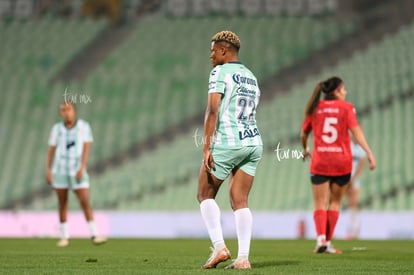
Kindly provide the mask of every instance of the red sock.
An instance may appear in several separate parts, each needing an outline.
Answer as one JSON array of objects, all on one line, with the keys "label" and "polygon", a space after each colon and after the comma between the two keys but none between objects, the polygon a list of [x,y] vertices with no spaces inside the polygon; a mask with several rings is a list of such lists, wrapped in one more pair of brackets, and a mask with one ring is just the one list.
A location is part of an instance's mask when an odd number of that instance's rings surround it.
[{"label": "red sock", "polygon": [[327,211],[323,210],[315,210],[313,215],[315,227],[317,235],[318,236],[322,235],[326,235],[327,223]]},{"label": "red sock", "polygon": [[326,240],[329,241],[332,239],[334,231],[339,215],[339,211],[335,211],[329,210],[327,212],[327,220],[326,231],[327,235],[326,236]]}]

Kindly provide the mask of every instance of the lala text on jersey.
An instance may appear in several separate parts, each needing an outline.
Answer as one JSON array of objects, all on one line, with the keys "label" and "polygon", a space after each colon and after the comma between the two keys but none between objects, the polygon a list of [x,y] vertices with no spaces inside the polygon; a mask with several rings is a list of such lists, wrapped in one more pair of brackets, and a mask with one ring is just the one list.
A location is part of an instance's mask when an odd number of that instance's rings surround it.
[{"label": "lala text on jersey", "polygon": [[239,138],[240,140],[244,140],[246,138],[252,138],[256,136],[260,136],[260,134],[257,128],[252,129],[254,130],[250,129],[246,129],[243,131],[239,131]]}]

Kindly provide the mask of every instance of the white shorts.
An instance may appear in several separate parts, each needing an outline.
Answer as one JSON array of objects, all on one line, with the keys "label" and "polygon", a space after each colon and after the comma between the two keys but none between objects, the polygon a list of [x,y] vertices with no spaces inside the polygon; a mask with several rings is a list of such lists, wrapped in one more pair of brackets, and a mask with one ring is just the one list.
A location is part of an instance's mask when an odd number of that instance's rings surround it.
[{"label": "white shorts", "polygon": [[89,188],[89,175],[85,172],[84,172],[81,180],[79,181],[77,180],[75,176],[66,175],[58,174],[53,174],[52,185],[53,189],[69,189],[73,190]]},{"label": "white shorts", "polygon": [[357,180],[353,182],[353,187],[357,189],[360,189],[361,185],[361,182],[358,178]]}]

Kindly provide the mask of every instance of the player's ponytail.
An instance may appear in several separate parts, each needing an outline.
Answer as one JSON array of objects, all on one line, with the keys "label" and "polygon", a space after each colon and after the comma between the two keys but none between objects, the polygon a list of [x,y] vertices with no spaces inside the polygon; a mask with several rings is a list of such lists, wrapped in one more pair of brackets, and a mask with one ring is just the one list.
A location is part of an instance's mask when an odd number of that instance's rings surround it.
[{"label": "player's ponytail", "polygon": [[305,117],[311,115],[312,115],[318,104],[320,100],[320,96],[321,96],[323,82],[319,82],[314,89],[312,94],[307,103],[305,110]]},{"label": "player's ponytail", "polygon": [[331,100],[336,99],[336,98],[333,92],[339,87],[341,83],[343,83],[342,79],[338,77],[334,76],[322,82],[319,82],[314,89],[314,90],[312,94],[307,103],[305,110],[305,117],[309,115],[312,115],[314,111],[318,105],[322,92],[324,95],[324,100]]}]

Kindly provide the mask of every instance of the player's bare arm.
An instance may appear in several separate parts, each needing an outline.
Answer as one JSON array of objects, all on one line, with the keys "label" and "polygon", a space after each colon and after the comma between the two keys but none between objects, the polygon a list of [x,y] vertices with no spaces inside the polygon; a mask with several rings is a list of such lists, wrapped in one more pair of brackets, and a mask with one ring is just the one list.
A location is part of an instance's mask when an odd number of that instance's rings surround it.
[{"label": "player's bare arm", "polygon": [[303,156],[303,160],[305,160],[311,157],[311,154],[307,145],[308,140],[309,132],[305,132],[302,128],[301,133],[301,140],[304,151]]},{"label": "player's bare arm", "polygon": [[56,146],[49,146],[47,157],[46,170],[46,180],[47,184],[51,184],[53,179],[52,176],[52,172],[51,168],[53,161],[56,148]]},{"label": "player's bare arm", "polygon": [[82,156],[80,169],[78,171],[76,175],[76,179],[78,180],[81,180],[85,169],[86,167],[87,162],[89,154],[90,148],[91,143],[89,142],[85,142],[83,147],[83,151]]},{"label": "player's bare arm", "polygon": [[210,151],[211,140],[213,136],[215,131],[218,118],[219,108],[221,100],[222,95],[219,93],[210,93],[208,96],[208,101],[206,110],[205,114],[204,129],[204,136],[203,159],[203,163],[206,169],[206,171],[210,172],[210,169],[215,169],[214,161]]}]

